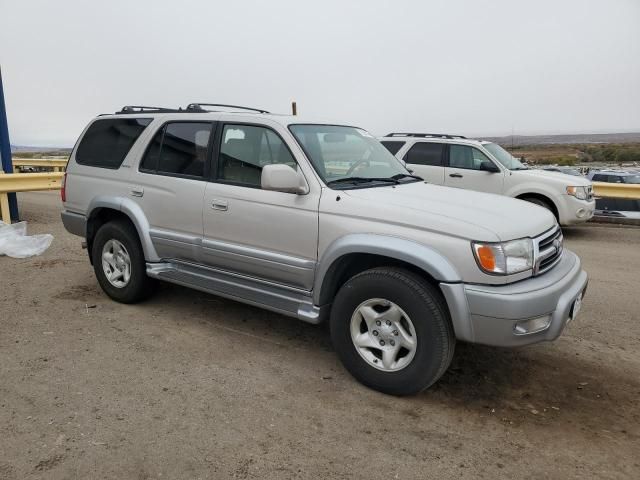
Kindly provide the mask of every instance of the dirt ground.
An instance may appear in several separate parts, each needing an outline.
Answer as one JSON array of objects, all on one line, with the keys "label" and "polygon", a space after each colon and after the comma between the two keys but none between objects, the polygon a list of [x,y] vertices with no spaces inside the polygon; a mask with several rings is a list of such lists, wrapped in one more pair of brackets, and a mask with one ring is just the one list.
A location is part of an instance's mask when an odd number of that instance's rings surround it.
[{"label": "dirt ground", "polygon": [[20,194],[21,212],[32,233],[51,233],[56,237],[50,249],[40,257],[20,260],[0,256],[0,479],[169,478],[173,479],[262,478],[278,479],[341,478],[393,479],[538,478],[640,478],[640,228],[589,226],[565,229],[566,245],[580,255],[592,278],[581,315],[556,342],[512,350],[458,344],[453,365],[438,384],[425,393],[409,398],[388,397],[359,385],[344,371],[332,349],[327,329],[177,286],[163,285],[156,296],[146,303],[128,306],[112,302],[100,291],[79,238],[65,233],[60,222],[57,193]]}]

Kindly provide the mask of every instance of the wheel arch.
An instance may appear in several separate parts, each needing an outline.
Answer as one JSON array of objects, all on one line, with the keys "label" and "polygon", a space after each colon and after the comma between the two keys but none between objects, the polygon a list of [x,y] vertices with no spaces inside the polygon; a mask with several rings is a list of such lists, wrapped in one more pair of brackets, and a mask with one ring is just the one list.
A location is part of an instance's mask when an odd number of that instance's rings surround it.
[{"label": "wheel arch", "polygon": [[340,287],[352,276],[368,269],[381,266],[400,266],[418,274],[437,287],[440,282],[460,282],[462,278],[450,262],[440,253],[434,249],[410,240],[390,236],[367,234],[353,234],[341,238],[333,242],[327,249],[323,255],[318,267],[314,284],[314,304],[321,306],[330,303]]},{"label": "wheel arch", "polygon": [[557,220],[559,220],[559,210],[558,206],[551,196],[545,193],[535,192],[523,192],[514,197],[521,200],[525,200],[527,198],[535,198],[540,200],[548,204]]},{"label": "wheel arch", "polygon": [[90,258],[93,239],[96,233],[101,226],[109,221],[120,219],[128,221],[135,227],[143,249],[146,261],[158,261],[160,260],[151,241],[149,233],[149,224],[144,213],[139,205],[127,198],[97,197],[92,201],[88,210],[87,220],[86,235],[87,246]]}]

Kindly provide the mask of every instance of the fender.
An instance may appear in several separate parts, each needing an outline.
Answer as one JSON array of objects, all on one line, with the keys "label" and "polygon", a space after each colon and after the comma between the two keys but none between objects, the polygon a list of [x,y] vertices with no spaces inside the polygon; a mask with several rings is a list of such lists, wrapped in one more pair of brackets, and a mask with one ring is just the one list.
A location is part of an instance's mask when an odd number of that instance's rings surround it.
[{"label": "fender", "polygon": [[530,182],[519,184],[514,186],[505,192],[504,194],[513,198],[523,195],[530,194],[538,194],[546,197],[555,204],[556,209],[560,210],[556,198],[560,193],[552,189],[538,183]]},{"label": "fender", "polygon": [[97,196],[90,203],[87,212],[87,218],[91,218],[92,212],[99,208],[107,208],[119,211],[125,214],[133,223],[138,233],[145,256],[146,260],[150,262],[157,262],[161,259],[157,254],[150,237],[149,232],[149,223],[141,207],[131,199],[124,197],[119,197]]},{"label": "fender", "polygon": [[462,281],[461,276],[449,261],[436,250],[427,246],[414,241],[392,236],[375,234],[349,234],[338,239],[329,245],[323,254],[316,271],[313,292],[315,305],[323,305],[329,301],[322,297],[322,288],[325,282],[332,282],[335,272],[336,261],[345,255],[355,253],[363,253],[384,256],[409,263],[423,270],[433,277],[437,282],[457,283]]}]

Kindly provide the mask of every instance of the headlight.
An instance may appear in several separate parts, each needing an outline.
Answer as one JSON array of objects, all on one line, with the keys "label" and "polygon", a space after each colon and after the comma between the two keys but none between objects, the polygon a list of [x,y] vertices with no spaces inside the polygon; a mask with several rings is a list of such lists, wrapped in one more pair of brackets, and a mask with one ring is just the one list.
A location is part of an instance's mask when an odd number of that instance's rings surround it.
[{"label": "headlight", "polygon": [[582,200],[586,200],[588,198],[588,194],[587,187],[583,186],[567,186],[566,189],[567,194],[573,196],[578,199]]},{"label": "headlight", "polygon": [[521,272],[532,269],[533,263],[533,241],[529,238],[500,243],[485,243],[473,242],[472,245],[474,254],[478,264],[483,271],[491,274],[506,275]]}]

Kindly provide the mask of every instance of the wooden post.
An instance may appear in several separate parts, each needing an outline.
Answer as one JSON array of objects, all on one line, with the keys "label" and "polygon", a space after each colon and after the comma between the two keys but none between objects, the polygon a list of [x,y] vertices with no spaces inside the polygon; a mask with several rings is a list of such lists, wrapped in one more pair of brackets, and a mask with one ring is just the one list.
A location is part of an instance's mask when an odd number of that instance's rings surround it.
[{"label": "wooden post", "polygon": [[292,104],[292,115],[296,116],[297,114],[297,105],[295,101],[293,101]]}]

